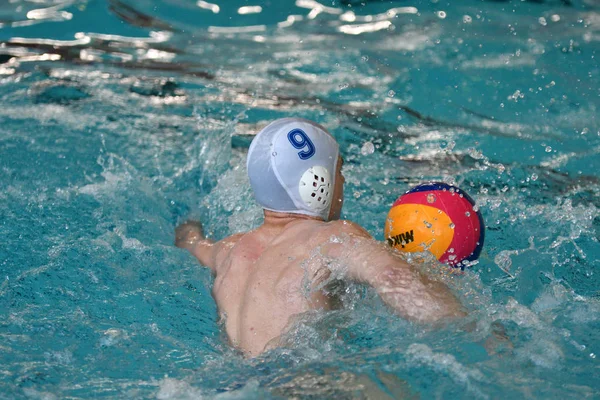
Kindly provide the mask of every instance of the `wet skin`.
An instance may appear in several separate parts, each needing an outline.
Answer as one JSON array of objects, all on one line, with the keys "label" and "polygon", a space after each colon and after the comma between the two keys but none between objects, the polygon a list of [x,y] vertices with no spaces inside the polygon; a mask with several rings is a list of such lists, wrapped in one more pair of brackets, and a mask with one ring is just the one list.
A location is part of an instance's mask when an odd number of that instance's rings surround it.
[{"label": "wet skin", "polygon": [[263,224],[251,232],[233,235],[217,242],[205,238],[200,222],[186,222],[176,229],[176,246],[188,249],[205,266],[211,269],[215,276],[213,295],[225,324],[226,332],[232,344],[246,354],[253,357],[278,344],[278,337],[285,331],[296,315],[309,310],[331,308],[333,301],[319,286],[330,274],[329,265],[341,265],[346,279],[373,286],[384,301],[402,317],[415,321],[427,323],[464,315],[461,304],[444,284],[431,280],[402,259],[395,251],[373,239],[363,228],[349,221],[338,220],[342,206],[344,178],[341,173],[342,162],[338,162],[333,201],[329,216],[332,221],[326,222],[318,218],[298,214],[280,213],[266,210]]}]

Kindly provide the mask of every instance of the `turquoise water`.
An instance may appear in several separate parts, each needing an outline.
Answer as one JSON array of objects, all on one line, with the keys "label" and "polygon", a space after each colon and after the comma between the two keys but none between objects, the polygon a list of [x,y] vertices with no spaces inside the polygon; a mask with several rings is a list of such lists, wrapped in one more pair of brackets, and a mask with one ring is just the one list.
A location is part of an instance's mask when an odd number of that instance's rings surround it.
[{"label": "turquoise water", "polygon": [[[600,4],[596,1],[370,1],[267,1],[252,3],[241,1],[197,2],[189,0],[17,0],[0,3],[0,399],[123,398],[402,398],[595,398],[600,390],[599,218],[600,166],[599,76]],[[173,228],[186,218],[200,218],[214,239],[255,227],[261,220],[245,175],[244,158],[252,133],[274,118],[292,115],[313,119],[329,128],[342,145],[346,183],[344,217],[360,223],[380,240],[388,207],[410,186],[433,178],[459,185],[477,200],[487,224],[486,245],[478,263],[460,276],[430,262],[430,272],[447,281],[471,312],[468,318],[454,326],[431,331],[398,319],[365,288],[348,287],[345,310],[305,314],[286,337],[286,346],[254,360],[242,359],[224,340],[210,293],[211,277],[191,256],[173,246]]]}]

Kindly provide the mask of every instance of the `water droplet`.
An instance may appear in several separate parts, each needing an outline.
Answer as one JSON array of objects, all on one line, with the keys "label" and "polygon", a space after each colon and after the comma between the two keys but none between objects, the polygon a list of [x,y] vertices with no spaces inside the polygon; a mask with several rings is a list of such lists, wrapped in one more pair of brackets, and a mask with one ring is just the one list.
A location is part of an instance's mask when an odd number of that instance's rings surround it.
[{"label": "water droplet", "polygon": [[427,228],[431,228],[432,226],[432,224],[427,221],[423,221],[423,222]]},{"label": "water droplet", "polygon": [[484,158],[484,156],[482,152],[472,147],[468,149],[467,152],[473,159],[479,160]]},{"label": "water droplet", "polygon": [[472,207],[474,212],[478,212],[479,211],[479,207],[476,205],[475,205]]},{"label": "water droplet", "polygon": [[375,149],[375,148],[372,142],[368,141],[364,143],[361,149],[361,154],[365,156],[369,155],[374,153]]},{"label": "water droplet", "polygon": [[471,213],[470,215],[470,212],[467,211],[465,214],[467,217],[470,217]]},{"label": "water droplet", "polygon": [[[427,202],[431,204],[435,202],[436,200],[436,198],[434,194],[431,193],[427,195]],[[438,211],[440,211],[439,209]]]},{"label": "water droplet", "polygon": [[277,156],[277,152],[273,152],[272,155],[273,156]]},{"label": "water droplet", "polygon": [[453,223],[452,223],[448,226],[452,229],[456,228],[455,227],[455,224]]},{"label": "water droplet", "polygon": [[454,253],[454,248],[451,248],[447,251],[450,253]]}]

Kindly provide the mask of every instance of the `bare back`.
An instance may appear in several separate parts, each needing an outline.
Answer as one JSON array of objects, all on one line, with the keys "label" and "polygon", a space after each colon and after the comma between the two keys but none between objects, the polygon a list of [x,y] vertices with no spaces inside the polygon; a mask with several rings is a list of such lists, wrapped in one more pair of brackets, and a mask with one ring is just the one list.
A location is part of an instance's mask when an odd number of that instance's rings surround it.
[{"label": "bare back", "polygon": [[376,241],[361,227],[348,221],[323,222],[317,219],[265,211],[265,223],[252,232],[234,235],[217,242],[205,238],[199,223],[189,222],[179,226],[176,232],[176,246],[186,248],[215,273],[213,293],[231,343],[248,355],[255,356],[267,349],[278,345],[277,338],[284,332],[294,316],[313,309],[329,309],[334,301],[321,289],[331,273],[328,263],[333,262],[342,267],[343,278],[373,287],[385,303],[403,317],[416,322],[428,323],[464,315],[460,302],[442,282],[432,280],[404,261],[389,247]]},{"label": "bare back", "polygon": [[[265,222],[253,232],[231,236],[217,242],[204,236],[200,222],[189,221],[177,227],[175,244],[190,251],[205,266],[211,269],[215,275],[213,294],[232,344],[252,357],[277,344],[276,340],[286,329],[292,317],[312,309],[329,309],[333,302],[320,288],[331,273],[326,263],[333,262],[343,268],[343,278],[373,287],[384,302],[402,317],[420,322],[432,322],[462,315],[460,303],[445,285],[430,279],[397,256],[392,249],[375,241],[361,226],[339,219],[343,203],[343,163],[336,140],[321,126],[306,120],[291,118],[274,121],[257,134],[249,150],[247,163],[249,179],[258,203],[264,208]],[[344,240],[331,240],[336,237]]]},{"label": "bare back", "polygon": [[232,344],[253,356],[262,352],[270,341],[280,336],[294,315],[313,309],[329,309],[331,300],[322,292],[311,288],[326,276],[328,271],[322,257],[314,256],[320,244],[328,241],[331,234],[331,223],[313,220],[296,220],[280,226],[262,226],[248,233],[231,237],[231,245],[223,248],[217,256],[215,268],[216,276],[213,290],[213,294],[220,312],[225,321],[226,330]]}]

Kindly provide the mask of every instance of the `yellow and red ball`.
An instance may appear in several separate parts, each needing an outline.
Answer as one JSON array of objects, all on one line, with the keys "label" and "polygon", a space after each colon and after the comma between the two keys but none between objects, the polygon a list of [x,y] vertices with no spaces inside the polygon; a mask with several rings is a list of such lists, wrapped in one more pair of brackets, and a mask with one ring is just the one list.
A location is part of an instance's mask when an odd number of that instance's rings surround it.
[{"label": "yellow and red ball", "polygon": [[456,267],[463,267],[478,258],[484,243],[485,231],[483,219],[473,200],[463,191],[457,187],[439,182],[433,182],[419,185],[408,191],[397,199],[390,210],[385,225],[385,238],[390,245],[403,252],[420,252],[428,250],[441,262]]}]

